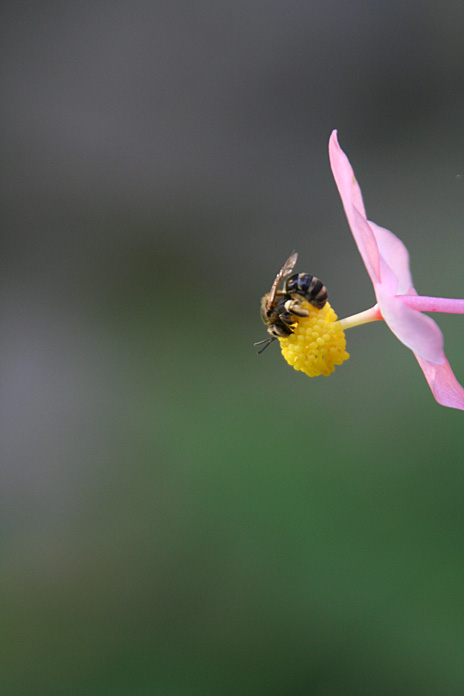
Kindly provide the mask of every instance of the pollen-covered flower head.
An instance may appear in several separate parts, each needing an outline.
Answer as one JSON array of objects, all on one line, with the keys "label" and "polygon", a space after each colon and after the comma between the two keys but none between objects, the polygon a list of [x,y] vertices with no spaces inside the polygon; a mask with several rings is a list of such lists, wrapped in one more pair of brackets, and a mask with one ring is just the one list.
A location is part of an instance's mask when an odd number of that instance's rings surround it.
[{"label": "pollen-covered flower head", "polygon": [[322,375],[327,376],[333,372],[336,365],[340,365],[350,357],[346,350],[346,341],[344,333],[336,314],[327,301],[322,309],[318,309],[307,302],[303,302],[301,307],[308,312],[308,316],[298,318],[293,331],[289,336],[279,338],[282,354],[288,363],[297,370],[301,370],[310,377]]}]

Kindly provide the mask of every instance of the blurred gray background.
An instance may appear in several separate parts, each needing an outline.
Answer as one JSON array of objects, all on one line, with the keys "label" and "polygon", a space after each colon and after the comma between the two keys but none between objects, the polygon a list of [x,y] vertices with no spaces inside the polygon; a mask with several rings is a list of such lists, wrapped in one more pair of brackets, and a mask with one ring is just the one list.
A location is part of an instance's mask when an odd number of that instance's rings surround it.
[{"label": "blurred gray background", "polygon": [[[293,248],[299,251],[298,269],[320,276],[340,317],[371,307],[373,291],[349,231],[329,168],[326,143],[334,127],[355,169],[370,218],[394,231],[408,245],[416,288],[422,294],[463,297],[464,219],[464,4],[459,0],[348,2],[201,2],[3,2],[1,12],[1,108],[2,142],[0,576],[1,693],[10,696],[151,695],[388,696],[458,696],[464,692],[464,540],[463,413],[436,405],[413,355],[379,322],[347,332],[349,360],[329,378],[310,379],[286,366],[275,343],[258,359],[252,343],[267,336],[258,314],[260,298]],[[455,375],[464,383],[464,317],[437,316]]]}]

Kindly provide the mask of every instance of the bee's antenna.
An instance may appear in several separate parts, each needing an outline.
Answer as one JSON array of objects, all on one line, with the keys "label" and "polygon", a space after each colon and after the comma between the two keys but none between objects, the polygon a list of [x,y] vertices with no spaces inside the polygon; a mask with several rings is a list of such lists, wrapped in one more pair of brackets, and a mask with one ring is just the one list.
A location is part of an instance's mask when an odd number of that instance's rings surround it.
[{"label": "bee's antenna", "polygon": [[260,350],[259,350],[257,354],[260,355],[270,344],[271,343],[276,340],[277,336],[273,336],[273,337],[265,339],[255,343],[254,344],[255,346],[265,343],[264,347]]}]

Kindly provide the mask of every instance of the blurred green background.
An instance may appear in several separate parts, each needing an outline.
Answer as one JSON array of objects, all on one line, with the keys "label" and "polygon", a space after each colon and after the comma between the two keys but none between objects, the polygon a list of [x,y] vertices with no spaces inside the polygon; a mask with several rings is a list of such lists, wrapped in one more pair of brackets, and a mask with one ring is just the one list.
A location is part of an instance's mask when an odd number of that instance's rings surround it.
[{"label": "blurred green background", "polygon": [[[423,294],[463,297],[464,217],[464,5],[454,1],[304,2],[62,2],[2,4],[2,173],[0,565],[1,695],[11,696],[127,696],[248,695],[457,696],[464,693],[464,414],[436,405],[414,357],[379,321],[347,333],[350,359],[329,378],[310,379],[286,366],[275,343],[258,359],[252,343],[267,336],[259,317],[259,300],[293,248],[299,251],[298,268],[324,279],[334,310],[343,317],[373,305],[373,291],[350,234],[329,168],[326,142],[335,127],[359,178],[369,216],[401,237],[409,248],[416,289]],[[455,374],[464,383],[464,317],[437,316]]]}]

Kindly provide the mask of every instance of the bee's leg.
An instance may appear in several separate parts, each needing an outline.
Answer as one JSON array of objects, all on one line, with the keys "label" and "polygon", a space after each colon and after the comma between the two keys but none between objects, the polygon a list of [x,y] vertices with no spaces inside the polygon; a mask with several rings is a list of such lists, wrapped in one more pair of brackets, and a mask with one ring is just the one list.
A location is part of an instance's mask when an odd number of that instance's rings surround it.
[{"label": "bee's leg", "polygon": [[285,301],[285,309],[287,313],[302,317],[306,317],[310,315],[307,309],[302,308],[300,303],[297,300],[292,299]]},{"label": "bee's leg", "polygon": [[296,324],[295,318],[288,312],[286,311],[279,314],[279,321],[289,330],[285,334],[285,336],[293,332]]}]

